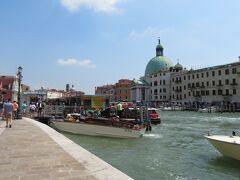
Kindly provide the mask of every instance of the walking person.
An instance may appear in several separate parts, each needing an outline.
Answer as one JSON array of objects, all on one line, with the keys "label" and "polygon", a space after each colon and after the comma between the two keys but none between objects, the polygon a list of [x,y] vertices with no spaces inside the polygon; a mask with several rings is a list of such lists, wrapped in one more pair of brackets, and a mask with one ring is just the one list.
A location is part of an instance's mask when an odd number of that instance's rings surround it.
[{"label": "walking person", "polygon": [[18,105],[19,104],[15,101],[14,100],[12,106],[13,104],[13,119],[16,119],[17,115]]},{"label": "walking person", "polygon": [[8,102],[4,103],[3,108],[3,112],[5,117],[6,123],[6,129],[7,127],[11,128],[12,126],[12,120],[13,108],[13,104],[11,103],[11,99],[8,99]]},{"label": "walking person", "polygon": [[23,116],[27,116],[26,115],[27,104],[26,101],[24,101],[21,106],[22,112],[23,112]]}]

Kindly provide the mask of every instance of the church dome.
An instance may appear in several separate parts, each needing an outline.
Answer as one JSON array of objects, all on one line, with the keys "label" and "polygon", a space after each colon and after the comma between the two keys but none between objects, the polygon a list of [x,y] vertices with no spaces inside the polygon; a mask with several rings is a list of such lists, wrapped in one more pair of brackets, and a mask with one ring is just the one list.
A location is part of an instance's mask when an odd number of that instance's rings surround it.
[{"label": "church dome", "polygon": [[183,68],[184,67],[180,64],[178,63],[173,67],[176,69],[182,70]]},{"label": "church dome", "polygon": [[152,58],[148,63],[145,70],[145,76],[148,76],[156,73],[161,70],[166,69],[170,69],[168,68],[173,67],[173,64],[171,60],[166,57],[163,56],[163,47],[160,43],[160,39],[159,38],[159,43],[156,47],[156,57]]},{"label": "church dome", "polygon": [[170,59],[167,58],[163,56],[157,56],[153,58],[148,62],[148,63],[145,70],[145,76],[154,74],[161,70],[166,69],[167,69],[173,66],[173,64]]}]

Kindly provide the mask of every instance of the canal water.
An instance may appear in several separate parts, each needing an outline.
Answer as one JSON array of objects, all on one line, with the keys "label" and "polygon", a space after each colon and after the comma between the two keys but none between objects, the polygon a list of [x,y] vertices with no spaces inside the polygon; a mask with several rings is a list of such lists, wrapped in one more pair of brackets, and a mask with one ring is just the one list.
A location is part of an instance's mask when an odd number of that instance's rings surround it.
[{"label": "canal water", "polygon": [[152,132],[146,134],[142,137],[138,139],[120,139],[84,136],[65,133],[63,134],[86,149],[112,165],[136,180],[155,180],[166,179],[170,180],[174,179],[179,180],[199,179],[204,180],[240,180],[240,161],[233,160],[222,156],[204,137],[209,131],[212,134],[232,135],[230,133],[234,130],[240,135],[240,113],[214,113],[182,112],[178,111],[170,112],[166,112],[159,111],[163,123],[154,127]]}]

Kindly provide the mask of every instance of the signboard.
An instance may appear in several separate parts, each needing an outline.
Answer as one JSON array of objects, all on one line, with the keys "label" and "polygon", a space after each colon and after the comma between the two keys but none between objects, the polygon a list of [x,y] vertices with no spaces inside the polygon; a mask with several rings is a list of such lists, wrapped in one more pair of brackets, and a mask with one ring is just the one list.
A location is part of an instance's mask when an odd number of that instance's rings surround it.
[{"label": "signboard", "polygon": [[92,107],[97,109],[101,108],[104,108],[104,96],[93,96],[92,99]]}]

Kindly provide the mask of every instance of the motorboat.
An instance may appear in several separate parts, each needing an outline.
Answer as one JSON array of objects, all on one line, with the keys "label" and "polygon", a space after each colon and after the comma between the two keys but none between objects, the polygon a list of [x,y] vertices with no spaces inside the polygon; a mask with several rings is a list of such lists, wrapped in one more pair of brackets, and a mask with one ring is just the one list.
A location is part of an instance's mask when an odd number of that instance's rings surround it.
[{"label": "motorboat", "polygon": [[150,118],[151,124],[160,124],[161,122],[160,116],[157,112],[157,109],[155,108],[148,108],[148,113]]},{"label": "motorboat", "polygon": [[111,137],[118,138],[137,138],[141,136],[145,133],[146,129],[147,128],[143,125],[135,124],[131,121],[127,122],[126,121],[122,122],[119,118],[115,117],[111,118],[93,117],[84,117],[79,114],[73,113],[75,114],[68,114],[66,119],[59,119],[51,120],[51,124],[57,129],[63,131],[75,134],[77,134],[95,136]]},{"label": "motorboat", "polygon": [[213,113],[217,112],[217,111],[216,107],[212,106],[213,107],[202,108],[198,110],[198,112],[205,113]]},{"label": "motorboat", "polygon": [[229,136],[219,135],[209,135],[204,137],[220,152],[220,153],[225,156],[238,160],[240,160],[240,136],[236,136],[235,132],[233,130],[233,135]]}]

